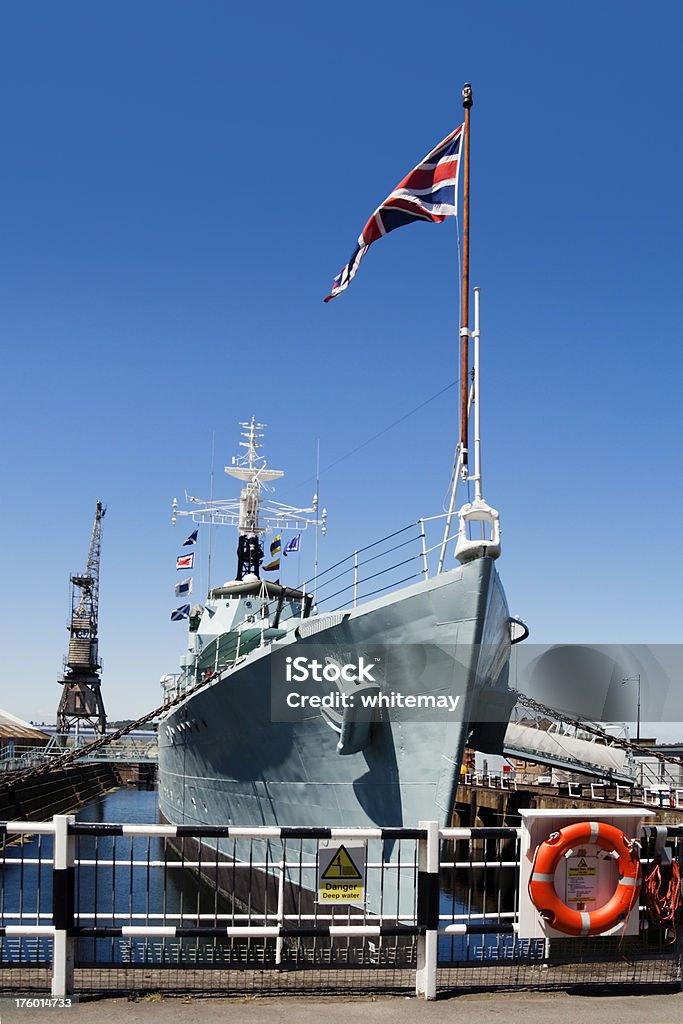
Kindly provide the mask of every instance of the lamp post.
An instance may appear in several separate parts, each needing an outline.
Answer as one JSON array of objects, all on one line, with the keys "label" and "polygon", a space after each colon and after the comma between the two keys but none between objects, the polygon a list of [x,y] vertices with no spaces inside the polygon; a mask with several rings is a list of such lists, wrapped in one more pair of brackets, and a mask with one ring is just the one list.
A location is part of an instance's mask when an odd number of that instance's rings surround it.
[{"label": "lamp post", "polygon": [[637,681],[637,727],[636,742],[640,743],[640,726],[641,704],[641,673],[636,674],[622,680],[622,685],[632,681]]}]

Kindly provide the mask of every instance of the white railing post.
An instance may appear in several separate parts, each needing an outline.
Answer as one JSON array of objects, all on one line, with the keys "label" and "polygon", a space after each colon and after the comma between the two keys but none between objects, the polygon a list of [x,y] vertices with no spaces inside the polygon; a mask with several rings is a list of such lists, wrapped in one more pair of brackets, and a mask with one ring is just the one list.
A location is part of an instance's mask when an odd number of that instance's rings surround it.
[{"label": "white railing post", "polygon": [[419,522],[421,530],[421,543],[422,551],[423,569],[424,579],[428,580],[428,564],[426,542],[425,524],[424,519],[420,519]]},{"label": "white railing post", "polygon": [[73,994],[74,964],[74,901],[75,889],[74,885],[75,837],[69,835],[69,825],[75,821],[75,815],[54,815],[53,819],[54,827],[54,838],[52,886],[52,907],[54,934],[51,994],[53,998],[63,998]]},{"label": "white railing post", "polygon": [[[277,906],[277,923],[279,929],[284,925],[284,893],[285,871],[284,848],[283,851],[283,858],[279,865]],[[276,956],[275,961],[278,966],[282,961],[283,937],[279,934],[276,943]]]},{"label": "white railing post", "polygon": [[419,821],[418,828],[427,830],[427,838],[418,840],[418,880],[417,903],[417,925],[421,929],[417,944],[416,995],[421,996],[426,1000],[436,999],[439,910],[439,827],[437,821]]}]

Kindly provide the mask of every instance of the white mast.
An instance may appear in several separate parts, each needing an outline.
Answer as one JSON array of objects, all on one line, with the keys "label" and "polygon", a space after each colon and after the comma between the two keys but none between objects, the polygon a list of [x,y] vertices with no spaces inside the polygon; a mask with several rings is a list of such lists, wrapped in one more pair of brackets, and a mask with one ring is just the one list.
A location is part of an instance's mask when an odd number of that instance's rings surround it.
[{"label": "white mast", "polygon": [[[463,563],[484,556],[495,558],[499,557],[501,550],[499,513],[484,500],[483,492],[481,461],[480,410],[480,290],[477,286],[474,290],[474,326],[471,336],[474,342],[473,373],[471,400],[474,410],[474,476],[468,476],[466,467],[463,467],[463,478],[471,480],[475,486],[475,496],[473,501],[465,504],[459,511],[459,531],[455,551],[456,558]],[[474,538],[470,536],[469,523],[480,523],[480,537]],[[457,484],[457,476],[453,486],[455,491]]]},{"label": "white mast", "polygon": [[233,458],[231,466],[225,467],[226,473],[244,483],[238,500],[206,500],[186,494],[186,502],[200,507],[181,509],[174,498],[172,509],[172,522],[175,526],[177,516],[186,516],[199,525],[225,525],[237,527],[239,535],[238,558],[238,579],[251,574],[258,576],[263,554],[260,544],[261,537],[269,531],[286,531],[303,532],[310,526],[322,526],[325,532],[327,514],[325,509],[319,518],[315,502],[309,509],[286,505],[264,495],[270,483],[285,476],[283,471],[269,469],[264,456],[260,454],[265,424],[257,423],[252,416],[251,422],[241,422],[243,439],[239,444],[247,452]]}]

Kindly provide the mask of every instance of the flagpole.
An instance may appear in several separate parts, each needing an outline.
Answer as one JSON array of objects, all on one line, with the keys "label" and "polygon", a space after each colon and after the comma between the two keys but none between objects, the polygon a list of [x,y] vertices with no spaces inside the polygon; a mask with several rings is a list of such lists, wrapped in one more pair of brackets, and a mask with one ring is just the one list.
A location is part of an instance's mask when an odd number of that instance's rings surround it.
[{"label": "flagpole", "polygon": [[[211,567],[212,559],[213,531],[212,514],[209,529],[208,558],[208,581],[207,594],[210,594],[211,588]],[[210,482],[210,503],[213,503],[214,491],[214,477],[215,455],[215,430],[213,430],[212,435],[211,463]]]},{"label": "flagpole", "polygon": [[320,440],[318,437],[316,452],[316,491],[314,503],[316,519],[315,530],[314,572],[314,580],[313,603],[314,609],[317,604],[317,587],[318,565],[318,541],[319,537],[318,520],[319,497],[320,491]]},{"label": "flagpole", "polygon": [[470,192],[470,109],[473,103],[471,84],[465,83],[462,92],[462,101],[464,109],[463,158],[463,207],[462,226],[463,230],[461,312],[460,340],[461,344],[461,424],[460,435],[461,473],[466,479],[468,463],[468,405],[469,383],[469,218]]}]

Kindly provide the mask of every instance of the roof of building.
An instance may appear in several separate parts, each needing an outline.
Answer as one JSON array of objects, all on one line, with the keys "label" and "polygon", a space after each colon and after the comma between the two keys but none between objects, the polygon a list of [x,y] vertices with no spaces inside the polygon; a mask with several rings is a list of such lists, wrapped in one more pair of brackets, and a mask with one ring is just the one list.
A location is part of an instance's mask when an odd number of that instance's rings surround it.
[{"label": "roof of building", "polygon": [[4,710],[0,709],[0,739],[42,740],[46,742],[50,739],[49,735],[36,728],[29,723],[15,716]]}]

